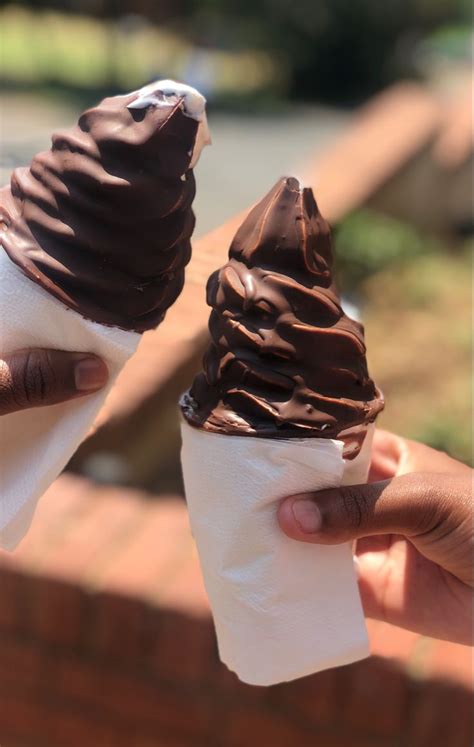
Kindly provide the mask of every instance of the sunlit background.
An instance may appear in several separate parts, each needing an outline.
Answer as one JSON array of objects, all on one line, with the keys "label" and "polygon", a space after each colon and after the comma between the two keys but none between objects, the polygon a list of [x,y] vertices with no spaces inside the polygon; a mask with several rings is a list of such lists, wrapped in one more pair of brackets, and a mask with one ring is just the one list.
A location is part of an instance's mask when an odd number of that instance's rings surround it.
[{"label": "sunlit background", "polygon": [[[24,163],[48,142],[51,131],[73,122],[77,112],[106,93],[130,90],[158,77],[176,77],[199,87],[208,98],[213,142],[198,166],[197,233],[199,237],[260,197],[282,173],[306,174],[308,161],[315,160],[350,130],[356,108],[400,79],[413,79],[436,99],[447,123],[422,146],[431,150],[427,158],[400,163],[399,173],[409,170],[416,206],[409,210],[400,195],[406,188],[402,178],[382,199],[361,200],[349,214],[341,215],[335,228],[338,263],[344,294],[359,306],[366,323],[371,369],[385,391],[388,406],[380,424],[444,449],[465,460],[471,459],[469,373],[470,268],[472,180],[465,174],[472,164],[472,136],[466,134],[466,111],[471,48],[470,3],[463,0],[329,0],[294,2],[287,0],[128,1],[40,2],[3,4],[0,10],[2,87],[0,172],[4,182],[13,166]],[[440,148],[452,154],[459,174],[440,181],[439,173],[432,178],[432,189],[426,188],[429,157],[435,159]],[[387,160],[398,145],[387,141]],[[440,220],[440,202],[450,207]]]},{"label": "sunlit background", "polygon": [[[282,174],[299,176],[314,188],[320,208],[333,224],[337,271],[345,301],[365,322],[370,372],[385,393],[387,406],[379,425],[445,450],[471,463],[471,259],[473,232],[472,30],[470,0],[38,0],[0,4],[0,181],[7,182],[11,171],[48,146],[52,132],[73,124],[79,112],[104,96],[137,88],[154,79],[175,77],[196,86],[207,96],[213,143],[197,164],[196,238],[203,237],[260,198]],[[204,314],[196,322],[178,310],[185,296],[201,290],[190,282],[163,326],[148,335],[121,375],[100,417],[98,429],[80,447],[69,467],[42,499],[29,534],[12,556],[0,552],[0,747],[319,747],[468,747],[472,676],[465,648],[369,621],[372,659],[264,690],[239,685],[218,661],[210,616],[186,519],[179,465],[178,397],[199,367],[204,345]],[[216,244],[209,240],[196,245],[195,256]],[[186,325],[201,325],[192,340]]]}]

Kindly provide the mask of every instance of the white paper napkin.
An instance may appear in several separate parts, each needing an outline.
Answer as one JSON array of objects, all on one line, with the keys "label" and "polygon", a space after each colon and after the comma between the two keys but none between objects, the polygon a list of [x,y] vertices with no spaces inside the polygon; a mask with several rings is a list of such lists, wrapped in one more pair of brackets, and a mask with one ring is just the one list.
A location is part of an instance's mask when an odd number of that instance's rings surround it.
[{"label": "white paper napkin", "polygon": [[125,362],[134,353],[141,335],[113,328],[108,328],[87,320],[61,303],[23,275],[0,247],[0,356],[22,348],[39,347],[95,353],[103,358],[108,365],[110,376],[108,386],[99,392],[71,402],[7,415],[0,418],[0,548],[13,549],[28,529],[38,499],[62,470],[90,428],[116,377]]},{"label": "white paper napkin", "polygon": [[221,660],[245,682],[255,685],[270,685],[304,676],[328,668],[350,663],[370,655],[366,627],[357,586],[351,545],[321,546],[298,542],[285,536],[278,525],[276,513],[280,498],[305,491],[366,481],[371,451],[372,428],[366,437],[363,448],[355,460],[344,462],[342,441],[325,439],[279,440],[218,435],[199,430],[182,423],[182,465],[191,526],[197,545],[205,583],[213,614]]}]

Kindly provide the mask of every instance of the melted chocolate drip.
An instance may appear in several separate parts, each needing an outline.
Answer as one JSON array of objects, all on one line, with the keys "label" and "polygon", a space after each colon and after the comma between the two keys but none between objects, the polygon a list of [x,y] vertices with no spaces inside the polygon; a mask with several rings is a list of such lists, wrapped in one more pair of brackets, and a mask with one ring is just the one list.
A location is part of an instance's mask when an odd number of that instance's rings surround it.
[{"label": "melted chocolate drip", "polygon": [[[301,189],[297,179],[285,178],[280,180],[263,200],[254,207],[236,234],[230,248],[228,263],[209,278],[206,298],[212,309],[209,324],[212,341],[204,357],[204,371],[196,377],[190,391],[182,399],[183,414],[191,424],[209,431],[227,434],[272,437],[335,437],[342,431],[372,422],[383,407],[383,398],[368,375],[363,326],[345,315],[332,276],[332,252],[329,226],[319,212],[311,189]],[[358,428],[360,443],[352,447],[358,450],[363,439]]]},{"label": "melted chocolate drip", "polygon": [[105,98],[99,105],[84,112],[73,129],[53,135],[51,150],[36,155],[29,168],[18,169],[13,173],[10,186],[0,190],[0,244],[25,274],[65,304],[87,318],[103,324],[141,332],[156,326],[179,294],[184,282],[184,268],[191,256],[190,238],[195,222],[191,206],[195,193],[195,183],[190,163],[199,123],[183,113],[180,102],[172,106],[149,106],[143,109],[126,109],[135,98],[135,94]]}]

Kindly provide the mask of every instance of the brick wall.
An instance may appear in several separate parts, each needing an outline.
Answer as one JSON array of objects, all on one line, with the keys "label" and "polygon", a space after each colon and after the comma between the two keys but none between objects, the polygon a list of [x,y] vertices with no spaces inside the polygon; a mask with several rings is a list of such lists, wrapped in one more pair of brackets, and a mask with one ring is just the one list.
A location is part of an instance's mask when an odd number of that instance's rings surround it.
[{"label": "brick wall", "polygon": [[[64,474],[42,500],[28,536],[14,555],[0,554],[0,747],[261,747],[471,747],[472,741],[470,710],[472,680],[470,652],[464,647],[438,642],[377,623],[368,625],[373,655],[370,660],[264,690],[243,685],[219,663],[209,611],[183,501],[178,497],[154,496],[127,489],[99,487],[84,479]],[[196,244],[184,291],[159,330],[144,335],[137,354],[128,362],[88,438],[71,462],[74,470],[163,492],[179,488],[177,399],[198,366],[205,340],[208,314],[202,290],[209,274],[224,262],[230,239],[243,216],[237,217]],[[308,182],[316,184],[322,211],[333,221],[368,200],[430,144],[439,126],[439,106],[421,88],[401,85],[384,95],[363,111],[346,138],[309,169]],[[455,139],[472,151],[471,141],[454,133]]]},{"label": "brick wall", "polygon": [[369,626],[374,656],[366,661],[267,689],[243,685],[218,660],[211,618],[182,499],[170,497],[155,501],[138,492],[95,486],[84,479],[63,475],[42,499],[32,529],[15,554],[0,556],[0,744],[4,747],[249,747],[371,747],[470,747],[470,657],[466,648],[427,639],[380,624]]}]

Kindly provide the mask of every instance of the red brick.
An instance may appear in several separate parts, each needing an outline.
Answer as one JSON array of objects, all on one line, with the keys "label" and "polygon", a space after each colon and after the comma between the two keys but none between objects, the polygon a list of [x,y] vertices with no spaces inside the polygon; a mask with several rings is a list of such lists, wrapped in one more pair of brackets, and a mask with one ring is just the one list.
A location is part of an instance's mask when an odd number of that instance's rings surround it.
[{"label": "red brick", "polygon": [[[250,210],[246,209],[206,235],[195,243],[192,259],[186,271],[186,287],[192,286],[193,290],[193,301],[199,301],[200,306],[199,311],[203,309],[207,324],[209,310],[205,303],[205,296],[203,292],[209,276],[218,267],[226,261],[231,240],[247,214]],[[195,308],[194,302],[191,308]],[[194,314],[195,320],[198,315]]]},{"label": "red brick", "polygon": [[203,581],[196,550],[190,539],[187,548],[183,548],[183,553],[179,563],[174,566],[166,577],[157,588],[155,599],[161,606],[170,607],[198,617],[209,618],[210,614],[209,604]]},{"label": "red brick", "polygon": [[[145,688],[132,677],[126,691],[127,703],[123,702],[125,676],[113,673],[97,673],[92,665],[72,659],[58,659],[61,655],[54,651],[43,650],[34,642],[28,643],[5,637],[0,643],[0,733],[2,747],[9,747],[13,740],[28,739],[28,747],[34,743],[35,747],[83,747],[87,745],[118,747],[182,747],[191,745],[208,745],[210,720],[197,717],[203,712],[202,705],[195,702],[187,695],[171,696],[159,688]],[[181,715],[184,702],[191,722],[183,726]],[[55,672],[64,668],[68,674],[58,681]],[[107,693],[102,695],[98,691],[101,686],[107,688]],[[163,720],[167,721],[168,732],[164,727]],[[142,702],[137,711],[137,700]]]},{"label": "red brick", "polygon": [[27,600],[24,593],[25,585],[25,577],[22,573],[18,573],[15,569],[7,566],[0,566],[0,628],[16,630],[18,632],[24,629],[28,616]]},{"label": "red brick", "polygon": [[272,701],[277,708],[281,704],[287,712],[291,712],[293,719],[301,721],[309,726],[325,727],[333,721],[338,722],[340,718],[340,700],[338,690],[339,679],[344,676],[345,670],[336,670],[332,669],[314,675],[270,688],[270,693]]},{"label": "red brick", "polygon": [[162,609],[155,619],[156,624],[151,655],[151,661],[155,674],[159,677],[171,681],[189,683],[202,682],[211,678],[216,665],[217,649],[213,625],[211,619],[199,619],[187,616],[181,612]]},{"label": "red brick", "polygon": [[222,731],[223,743],[228,747],[249,747],[249,745],[270,745],[274,747],[314,747],[314,737],[287,720],[283,715],[264,711],[260,708],[256,708],[248,705],[235,706],[226,717],[224,727]]},{"label": "red brick", "polygon": [[[127,747],[205,747],[209,747],[209,743],[208,738],[204,737],[203,740],[199,740],[193,739],[192,743],[187,739],[183,740],[174,738],[158,732],[152,736],[146,736],[134,735],[130,737],[130,741],[127,743]],[[4,746],[9,747],[9,745]]]},{"label": "red brick", "polygon": [[121,549],[108,564],[103,566],[101,574],[91,581],[96,588],[150,599],[154,598],[160,585],[166,581],[180,562],[184,554],[189,553],[190,537],[186,510],[183,502],[178,500],[167,500],[154,505],[150,503],[142,505],[142,521]]},{"label": "red brick", "polygon": [[[182,376],[173,376],[202,351],[200,334],[204,328],[206,309],[203,287],[192,286],[187,278],[186,286],[177,304],[172,307],[167,315],[166,325],[162,325],[157,329],[144,334],[136,353],[126,364],[108,398],[95,424],[99,429],[103,428],[105,437],[113,442],[115,425],[120,425],[126,419],[135,424],[134,415],[140,411],[145,422],[147,413],[142,411],[148,404],[154,407],[156,394],[167,389],[176,393],[176,385],[182,390],[186,383],[182,381]],[[96,446],[104,442],[94,434],[96,441]],[[161,365],[155,365],[158,359]]]},{"label": "red brick", "polygon": [[135,522],[140,521],[142,517],[142,504],[134,498],[127,495],[125,491],[119,496],[108,495],[106,491],[96,490],[93,496],[84,497],[83,516],[78,516],[63,542],[59,542],[37,562],[36,572],[68,580],[83,580],[86,572],[92,573],[117,552],[133,530]]},{"label": "red brick", "polygon": [[[296,720],[288,717],[287,713],[275,711],[266,710],[248,705],[233,707],[230,714],[226,715],[225,722],[221,732],[223,747],[251,747],[258,745],[276,747],[329,747],[368,747],[368,742],[364,739],[360,739],[352,733],[303,728]],[[383,747],[383,743],[378,742],[377,747]]]},{"label": "red brick", "polygon": [[248,696],[249,693],[263,696],[265,692],[264,688],[254,687],[241,682],[235,673],[230,671],[225,664],[221,663],[216,650],[216,656],[213,669],[213,682],[216,689],[220,692],[225,693],[226,697],[237,699],[243,696]]},{"label": "red brick", "polygon": [[472,691],[473,687],[473,650],[469,647],[446,642],[433,640],[425,662],[424,677],[430,679],[434,678],[438,679],[447,680],[458,683],[467,689]]},{"label": "red brick", "polygon": [[425,684],[419,688],[418,695],[413,705],[411,721],[404,736],[403,744],[407,747],[472,747],[474,735],[472,725],[472,699],[470,693],[460,687],[433,682]]},{"label": "red brick", "polygon": [[264,705],[268,702],[273,708],[273,703],[271,694],[275,688],[255,686],[244,683],[239,680],[236,674],[228,669],[226,665],[221,662],[219,658],[216,641],[216,654],[214,660],[212,681],[216,691],[223,694],[226,699],[234,702],[247,701],[251,702],[255,705],[257,702]]},{"label": "red brick", "polygon": [[149,662],[152,636],[155,635],[152,624],[154,617],[154,612],[147,604],[136,598],[132,598],[117,594],[102,592],[94,595],[91,599],[91,611],[87,626],[86,638],[88,649],[100,655],[122,661],[134,662],[138,666]]},{"label": "red brick", "polygon": [[50,662],[48,655],[34,642],[12,636],[2,635],[0,639],[0,682],[6,689],[19,685],[26,688],[32,693],[36,693],[43,687],[48,685],[50,674],[49,668]]},{"label": "red brick", "polygon": [[307,180],[310,184],[316,181],[318,204],[322,213],[330,222],[334,222],[364,203],[417,153],[432,140],[441,121],[441,107],[429,90],[415,84],[402,82],[387,89],[373,99],[359,111],[352,125],[332,147],[323,153],[311,167],[307,175]]},{"label": "red brick", "polygon": [[0,683],[0,733],[2,737],[2,745],[9,747],[9,740],[25,740],[25,747],[82,747],[96,745],[102,747],[129,747],[129,737],[123,734],[118,726],[114,727],[98,720],[89,714],[78,712],[75,706],[71,708],[26,695],[18,690],[9,691]]},{"label": "red brick", "polygon": [[347,678],[344,689],[345,693],[340,693],[339,704],[344,712],[344,717],[352,727],[368,735],[397,737],[402,727],[408,706],[409,690],[409,680],[401,668],[390,662],[373,656],[371,659],[355,664],[340,670],[339,676]]},{"label": "red brick", "polygon": [[75,648],[81,646],[84,634],[84,628],[88,613],[88,598],[84,590],[77,586],[53,578],[43,577],[37,578],[33,576],[30,580],[28,626],[30,634],[54,645],[69,646]]},{"label": "red brick", "polygon": [[84,501],[90,490],[90,484],[87,480],[63,473],[52,485],[39,501],[31,527],[19,546],[11,556],[16,565],[29,568],[35,568],[50,551],[59,543],[63,543],[67,538],[69,531],[76,526],[84,511]]},{"label": "red brick", "polygon": [[[104,720],[122,724],[124,728],[131,728],[138,723],[143,732],[160,729],[170,733],[177,738],[200,738],[210,734],[212,727],[211,716],[212,712],[209,698],[196,692],[183,701],[183,695],[169,686],[161,687],[135,675],[124,672],[117,668],[105,669],[98,663],[63,658],[57,662],[52,675],[51,694],[53,698],[66,698],[76,703],[78,707],[84,710],[90,709],[101,713]],[[185,702],[186,719],[182,717]]]}]

